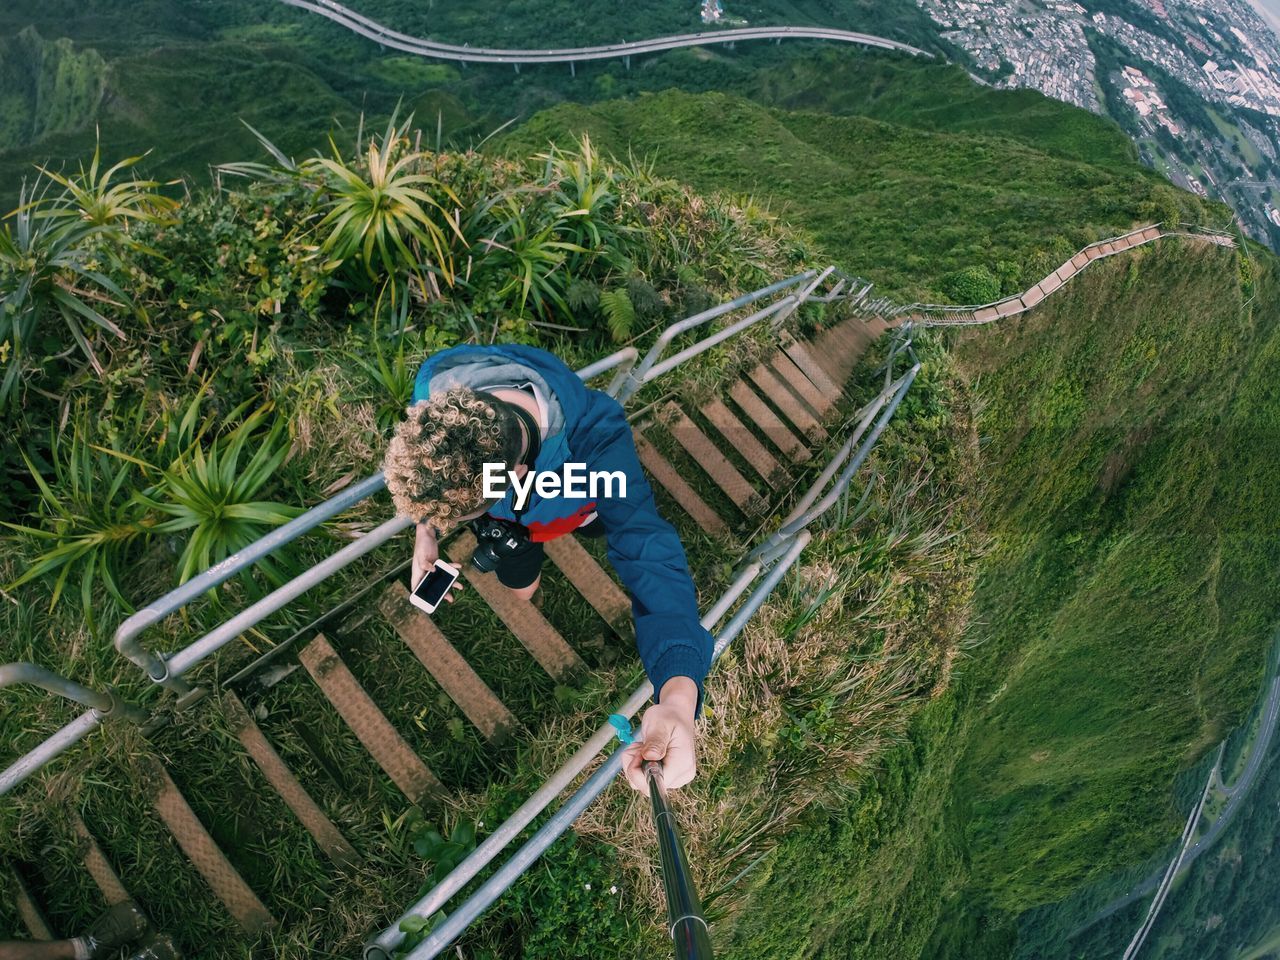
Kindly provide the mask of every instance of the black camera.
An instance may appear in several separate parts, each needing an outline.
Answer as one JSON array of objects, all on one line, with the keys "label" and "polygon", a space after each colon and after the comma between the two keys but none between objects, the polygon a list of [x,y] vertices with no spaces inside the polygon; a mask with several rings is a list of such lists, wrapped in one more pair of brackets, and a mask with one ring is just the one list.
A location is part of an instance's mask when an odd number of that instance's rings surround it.
[{"label": "black camera", "polygon": [[471,559],[473,566],[481,572],[492,572],[500,560],[519,554],[531,543],[526,529],[518,523],[486,515],[471,522],[472,529],[477,539],[477,544]]}]

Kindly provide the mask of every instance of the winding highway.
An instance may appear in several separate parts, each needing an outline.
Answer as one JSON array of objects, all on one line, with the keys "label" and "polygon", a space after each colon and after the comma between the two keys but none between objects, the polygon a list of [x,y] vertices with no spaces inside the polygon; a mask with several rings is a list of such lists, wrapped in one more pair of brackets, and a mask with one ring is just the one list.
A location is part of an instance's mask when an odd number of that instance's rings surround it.
[{"label": "winding highway", "polygon": [[[1220,768],[1221,756],[1209,775],[1206,791],[1212,788],[1227,798],[1227,802],[1204,834],[1188,845],[1189,836],[1184,835],[1184,842],[1174,860],[1176,867],[1170,877],[1157,870],[1131,891],[1102,908],[1085,923],[1071,932],[1068,937],[1073,938],[1136,900],[1170,884],[1186,871],[1193,862],[1210,848],[1234,818],[1268,756],[1280,716],[1280,674],[1272,679],[1267,699],[1263,705],[1258,731],[1243,770],[1230,787],[1222,780]],[[1142,924],[1148,931],[1155,918],[1150,912],[1149,919]],[[1194,822],[1199,823],[1201,807],[1193,815]]]},{"label": "winding highway", "polygon": [[729,29],[668,36],[608,45],[534,50],[504,49],[440,43],[395,31],[333,0],[280,0],[285,4],[319,15],[384,46],[431,58],[466,62],[512,64],[573,62],[591,60],[626,58],[634,54],[651,53],[686,47],[759,39],[823,39],[897,51],[924,57],[933,55],[909,45],[873,35],[824,27],[790,26],[766,26]]}]

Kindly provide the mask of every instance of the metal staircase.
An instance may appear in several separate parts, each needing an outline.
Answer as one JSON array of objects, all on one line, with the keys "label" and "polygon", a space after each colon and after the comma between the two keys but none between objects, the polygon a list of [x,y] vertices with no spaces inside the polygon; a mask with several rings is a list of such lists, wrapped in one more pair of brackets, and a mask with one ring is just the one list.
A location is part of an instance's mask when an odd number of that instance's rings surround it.
[{"label": "metal staircase", "polygon": [[[130,617],[116,632],[116,648],[153,681],[151,708],[28,670],[0,674],[0,683],[35,682],[90,708],[0,774],[0,795],[11,790],[103,725],[140,723],[144,735],[132,785],[102,779],[122,772],[117,764],[82,789],[136,789],[146,796],[146,822],[128,827],[157,840],[158,848],[101,842],[75,811],[51,827],[48,848],[78,862],[107,905],[128,898],[128,879],[138,871],[174,870],[221,904],[228,922],[248,941],[295,921],[297,911],[320,910],[352,879],[384,862],[370,810],[394,798],[429,809],[448,805],[452,791],[500,776],[500,759],[529,739],[546,701],[545,693],[508,680],[507,663],[530,657],[552,684],[575,685],[599,657],[571,643],[548,615],[467,564],[475,540],[464,531],[443,545],[448,557],[463,566],[474,601],[468,615],[503,626],[502,654],[481,656],[465,640],[476,624],[425,616],[408,603],[402,563],[314,625],[228,678],[208,663],[192,684],[187,675],[274,611],[411,526],[409,520],[389,519],[179,651],[161,654],[143,647],[141,634],[256,560],[383,489],[377,474],[351,487]],[[843,496],[919,370],[910,342],[912,322],[983,322],[966,307],[972,319],[930,318],[925,304],[889,310],[865,282],[828,268],[791,277],[670,326],[644,354],[630,346],[578,372],[587,383],[611,376],[606,390],[630,408],[633,396],[647,401],[632,421],[637,450],[666,516],[685,537],[704,536],[739,563],[722,592],[705,607],[703,623],[715,636],[718,658],[805,549],[809,524]],[[615,777],[622,761],[618,750],[597,763],[612,741],[612,730],[603,723],[562,765],[441,882],[395,919],[395,904],[378,905],[388,925],[365,944],[365,958],[390,957],[402,940],[399,919],[431,916],[448,902],[449,919],[408,955],[419,960],[437,956],[553,842]],[[596,618],[615,652],[630,648],[630,600],[590,546],[566,536],[546,545],[558,574],[547,585],[564,594],[560,624]],[[331,865],[333,881],[325,891],[282,891],[261,882],[271,869],[231,843],[221,816],[247,793],[273,810],[261,829],[295,834]],[[720,389],[718,397],[695,406],[651,387],[692,358],[750,329],[770,331],[771,352]],[[426,673],[455,718],[454,735],[483,744],[484,758],[468,766],[448,761],[448,750],[424,735],[405,699],[373,669],[384,658]],[[185,711],[203,711],[236,773],[219,791],[183,781],[183,767],[166,758],[165,737]],[[59,910],[40,911],[44,899],[61,900],[42,864],[20,864],[8,870],[14,901],[33,938],[58,933]],[[869,343],[893,331],[882,388],[855,411],[843,388]],[[809,340],[796,340],[783,323],[807,302],[831,303],[844,317]],[[461,903],[453,901],[553,803],[560,807]],[[631,692],[612,691],[599,710],[633,716],[653,694],[647,681]],[[1156,238],[1144,227],[1097,255],[1109,255]],[[158,916],[182,916],[180,905],[142,903]],[[308,722],[289,719],[288,706],[308,702]],[[692,334],[724,316],[726,323],[698,340]],[[706,573],[694,566],[695,581],[706,595]],[[590,769],[592,773],[565,799],[562,795]]]},{"label": "metal staircase", "polygon": [[[232,751],[248,774],[225,790],[271,793],[338,876],[358,874],[380,852],[364,848],[347,826],[361,796],[342,797],[321,756],[299,762],[298,740],[262,726],[258,699],[277,684],[310,684],[335,717],[329,730],[344,728],[407,804],[433,809],[449,802],[450,777],[434,771],[423,754],[422,741],[380,690],[368,689],[354,669],[369,652],[358,637],[374,623],[395,635],[471,729],[496,754],[526,740],[540,718],[528,703],[506,702],[490,681],[494,670],[457,645],[449,616],[429,618],[408,603],[406,586],[399,577],[376,586],[328,627],[299,637],[292,650],[277,649],[226,681],[200,674],[201,687],[183,676],[267,613],[261,602],[175,654],[157,655],[142,649],[127,621],[117,635],[117,646],[146,670],[172,709],[211,712],[227,735],[218,748]],[[768,319],[777,349],[728,385],[722,397],[694,408],[660,393],[632,423],[638,451],[666,516],[682,531],[701,530],[733,556],[742,556],[748,534],[787,506],[815,453],[827,447],[846,407],[840,391],[863,348],[886,327],[856,307],[840,324],[806,343],[782,331],[782,322],[805,301],[840,299],[817,291],[822,283],[850,286],[831,271],[807,272],[674,325],[642,360],[635,348],[620,351],[583,377],[613,372],[612,393],[644,398],[647,385],[705,350]],[[69,812],[74,832],[64,836],[65,822],[50,827],[49,846],[74,851],[107,905],[130,897],[120,878],[141,870],[170,869],[176,852],[248,942],[291,922],[281,891],[255,888],[246,852],[218,840],[226,831],[206,822],[222,801],[206,788],[184,783],[181,764],[166,755],[165,730],[131,704],[128,713],[152,739],[135,766],[151,818],[173,842],[166,852],[104,850],[76,811]],[[466,562],[476,543],[465,530],[444,544],[444,553],[463,566],[470,589],[525,652],[556,683],[571,685],[588,673],[589,665],[545,614]],[[565,536],[546,545],[562,591],[573,591],[572,603],[611,630],[618,648],[630,643],[630,600],[609,570],[577,539]],[[0,788],[10,790],[112,715],[95,707],[0,775]],[[31,935],[40,939],[71,932],[39,918],[45,872],[38,863],[11,868],[10,881]],[[594,736],[544,789],[548,794],[504,826],[513,836],[595,757],[604,741]],[[763,301],[769,305],[680,351],[677,364],[660,359],[684,332]],[[208,574],[130,618],[150,626],[209,588]],[[713,628],[762,573],[786,568],[776,561],[755,563],[711,611]],[[210,573],[223,580],[264,552],[255,545]],[[353,502],[349,491],[327,503],[310,513],[329,517]],[[386,956],[399,938],[391,927],[366,955]],[[645,684],[621,709],[632,715],[652,693]],[[407,522],[389,521],[361,540],[406,529]],[[274,602],[285,603],[300,591],[287,585]],[[273,549],[288,541],[281,529],[273,532]],[[480,847],[486,863],[500,847]],[[163,915],[166,904],[140,904]],[[747,614],[765,600],[760,592]]]}]

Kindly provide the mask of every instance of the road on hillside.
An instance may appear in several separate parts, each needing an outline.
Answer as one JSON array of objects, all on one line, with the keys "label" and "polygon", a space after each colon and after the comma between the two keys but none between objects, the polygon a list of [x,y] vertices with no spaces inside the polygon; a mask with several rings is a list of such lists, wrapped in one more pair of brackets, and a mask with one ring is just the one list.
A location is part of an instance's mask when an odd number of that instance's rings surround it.
[{"label": "road on hillside", "polygon": [[[1208,850],[1234,817],[1261,769],[1273,738],[1280,713],[1280,674],[1273,680],[1263,712],[1257,736],[1241,774],[1230,787],[1222,784],[1216,767],[1211,777],[1218,776],[1221,790],[1228,799],[1227,803],[1206,832],[1188,849],[1180,872],[1185,871],[1196,858]],[[1153,893],[1160,884],[1164,871],[1162,867],[1128,893],[1105,906],[1085,923],[1071,932],[1070,937],[1076,936],[1135,901]]]},{"label": "road on hillside", "polygon": [[623,58],[635,54],[657,52],[679,48],[757,39],[825,39],[893,50],[925,57],[933,55],[909,45],[873,35],[822,27],[788,26],[767,26],[730,29],[677,35],[599,46],[526,50],[479,47],[441,43],[397,32],[333,0],[280,0],[285,4],[322,16],[384,46],[427,57],[466,62],[511,64],[572,62],[590,60]]}]

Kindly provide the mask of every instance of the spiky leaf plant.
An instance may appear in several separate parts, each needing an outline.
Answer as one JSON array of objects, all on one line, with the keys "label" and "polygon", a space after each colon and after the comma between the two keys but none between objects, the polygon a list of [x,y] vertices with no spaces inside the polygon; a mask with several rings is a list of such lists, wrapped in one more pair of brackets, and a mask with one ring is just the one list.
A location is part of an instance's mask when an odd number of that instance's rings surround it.
[{"label": "spiky leaf plant", "polygon": [[21,374],[30,369],[34,358],[28,353],[36,331],[59,319],[74,342],[100,376],[104,368],[89,338],[101,330],[123,341],[126,336],[122,328],[102,311],[106,307],[132,307],[130,299],[102,270],[102,261],[113,262],[112,246],[121,233],[119,225],[96,223],[83,219],[65,196],[49,199],[44,192],[38,195],[24,185],[19,208],[9,215],[0,232],[0,390],[0,410],[4,410],[15,394]]},{"label": "spiky leaf plant", "polygon": [[[305,508],[260,499],[289,453],[290,441],[284,419],[267,420],[273,406],[268,402],[244,419],[238,426],[213,440],[207,448],[202,438],[208,423],[195,431],[195,441],[179,453],[163,474],[160,484],[139,496],[140,501],[169,518],[154,525],[155,533],[190,532],[179,562],[178,583],[182,583],[259,538],[271,528],[297,517]],[[265,557],[258,565],[274,583],[284,582],[285,576],[277,562]],[[226,418],[231,422],[245,410],[243,404]],[[195,417],[187,416],[183,423],[194,423]]]},{"label": "spiky leaf plant", "polygon": [[57,605],[72,575],[79,577],[79,598],[86,622],[94,629],[98,620],[94,606],[95,587],[100,583],[118,610],[132,612],[133,608],[121,590],[120,575],[132,548],[145,542],[155,523],[134,497],[138,485],[154,468],[133,454],[120,449],[117,441],[106,447],[91,442],[87,417],[79,414],[69,435],[50,437],[51,472],[46,478],[24,451],[22,455],[39,492],[38,508],[32,516],[40,522],[35,526],[0,521],[7,528],[46,547],[14,581],[3,588],[9,590],[35,579],[54,576],[50,609]]},{"label": "spiky leaf plant", "polygon": [[[93,156],[87,170],[81,162],[78,173],[67,176],[38,166],[39,171],[51,181],[60,185],[65,190],[61,202],[44,207],[40,215],[52,218],[73,218],[98,227],[119,226],[126,234],[131,223],[153,223],[167,221],[178,206],[177,202],[157,192],[160,182],[132,177],[114,182],[116,176],[144,159],[145,154],[124,159],[103,171],[101,163],[100,144],[96,144]],[[121,234],[103,234],[108,237]]]},{"label": "spiky leaf plant", "polygon": [[451,189],[432,176],[421,172],[425,154],[409,149],[408,123],[396,128],[394,115],[380,140],[372,137],[359,164],[347,161],[330,139],[333,156],[307,159],[298,166],[304,176],[316,176],[324,183],[321,201],[327,212],[316,227],[323,236],[320,249],[329,257],[327,266],[335,269],[352,258],[361,264],[370,280],[389,282],[394,296],[400,284],[417,277],[424,299],[431,299],[439,293],[438,283],[426,279],[439,276],[447,285],[454,282],[454,265],[447,234],[461,235],[456,224],[433,192],[457,205],[461,203]]}]

